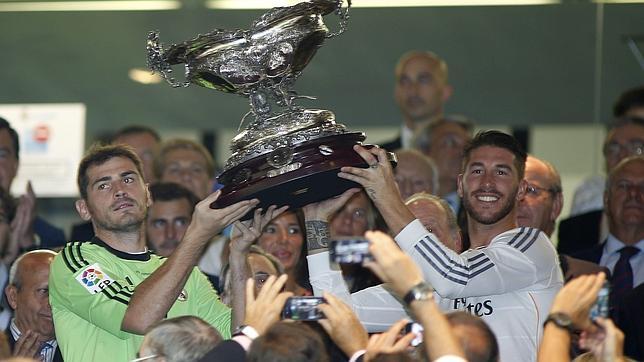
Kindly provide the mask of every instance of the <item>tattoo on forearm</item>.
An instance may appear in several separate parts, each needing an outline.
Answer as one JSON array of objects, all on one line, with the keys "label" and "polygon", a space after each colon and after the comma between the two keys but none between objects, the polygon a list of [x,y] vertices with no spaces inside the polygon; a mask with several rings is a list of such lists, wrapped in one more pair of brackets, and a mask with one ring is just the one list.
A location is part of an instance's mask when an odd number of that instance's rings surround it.
[{"label": "tattoo on forearm", "polygon": [[320,249],[324,249],[328,247],[329,237],[329,226],[327,222],[323,221],[315,220],[310,221],[306,221],[305,224],[306,228],[307,244],[309,252]]}]

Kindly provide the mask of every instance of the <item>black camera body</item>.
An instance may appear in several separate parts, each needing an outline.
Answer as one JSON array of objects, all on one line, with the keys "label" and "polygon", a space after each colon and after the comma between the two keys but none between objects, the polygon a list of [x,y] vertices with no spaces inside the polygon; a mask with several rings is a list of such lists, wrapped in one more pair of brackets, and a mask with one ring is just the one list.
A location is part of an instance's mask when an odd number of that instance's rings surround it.
[{"label": "black camera body", "polygon": [[361,264],[365,261],[371,261],[373,258],[369,251],[369,241],[366,239],[357,237],[348,239],[332,240],[331,243],[329,252],[331,261],[341,264]]}]

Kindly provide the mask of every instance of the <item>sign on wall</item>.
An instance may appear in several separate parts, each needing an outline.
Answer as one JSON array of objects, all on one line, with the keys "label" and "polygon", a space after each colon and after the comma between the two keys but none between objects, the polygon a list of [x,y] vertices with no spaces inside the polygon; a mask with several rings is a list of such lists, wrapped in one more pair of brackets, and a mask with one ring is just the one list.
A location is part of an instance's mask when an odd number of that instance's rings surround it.
[{"label": "sign on wall", "polygon": [[12,184],[11,193],[17,196],[25,193],[27,183],[30,179],[37,197],[74,197],[78,195],[76,184],[76,170],[84,151],[86,107],[82,104],[14,104],[10,105],[0,105],[0,117],[5,118],[18,133],[20,138],[20,159],[18,173]]}]

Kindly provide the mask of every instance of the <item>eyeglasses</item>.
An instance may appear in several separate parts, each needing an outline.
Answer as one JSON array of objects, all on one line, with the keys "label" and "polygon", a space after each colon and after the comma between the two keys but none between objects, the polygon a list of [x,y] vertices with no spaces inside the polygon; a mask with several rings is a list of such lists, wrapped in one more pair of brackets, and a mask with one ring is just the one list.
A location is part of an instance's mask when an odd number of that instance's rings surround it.
[{"label": "eyeglasses", "polygon": [[134,362],[145,361],[154,358],[161,357],[160,355],[154,354],[146,356],[140,357],[139,358],[139,353],[137,353],[136,358],[131,360],[130,362]]},{"label": "eyeglasses", "polygon": [[527,188],[526,189],[526,194],[529,196],[534,197],[538,197],[540,196],[542,192],[547,192],[552,194],[553,195],[557,194],[560,191],[556,188],[545,188],[533,185],[528,184]]},{"label": "eyeglasses", "polygon": [[644,154],[644,142],[635,140],[627,143],[623,145],[615,142],[610,143],[605,145],[604,152],[605,156],[615,157],[619,156],[622,151],[626,151],[630,155],[637,155],[639,156]]}]

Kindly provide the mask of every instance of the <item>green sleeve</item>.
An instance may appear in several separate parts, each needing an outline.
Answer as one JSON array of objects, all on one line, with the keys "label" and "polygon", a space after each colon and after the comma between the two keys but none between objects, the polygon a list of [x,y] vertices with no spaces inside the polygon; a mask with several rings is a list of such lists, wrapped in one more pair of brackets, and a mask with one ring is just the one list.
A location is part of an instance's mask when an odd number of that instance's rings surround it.
[{"label": "green sleeve", "polygon": [[224,339],[231,339],[231,309],[221,302],[218,295],[207,278],[200,270],[195,267],[192,272],[190,277],[191,289],[196,296],[194,300],[195,315],[203,319],[217,329]]},{"label": "green sleeve", "polygon": [[53,310],[60,309],[70,311],[93,325],[106,331],[121,339],[125,339],[132,335],[121,330],[122,321],[134,288],[130,279],[121,280],[116,270],[116,266],[78,243],[69,243],[55,258],[52,265],[49,281],[50,301]]}]

